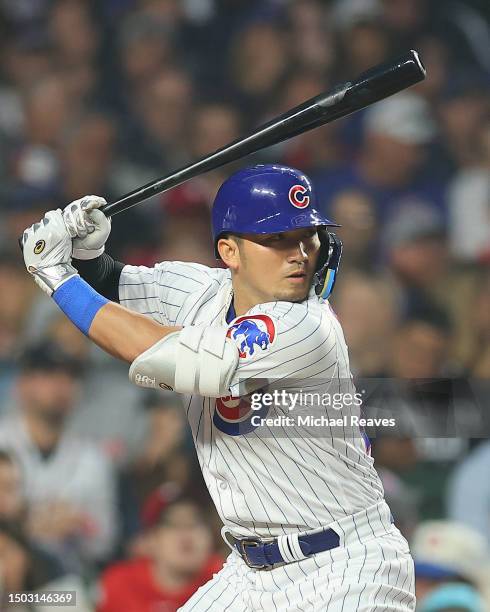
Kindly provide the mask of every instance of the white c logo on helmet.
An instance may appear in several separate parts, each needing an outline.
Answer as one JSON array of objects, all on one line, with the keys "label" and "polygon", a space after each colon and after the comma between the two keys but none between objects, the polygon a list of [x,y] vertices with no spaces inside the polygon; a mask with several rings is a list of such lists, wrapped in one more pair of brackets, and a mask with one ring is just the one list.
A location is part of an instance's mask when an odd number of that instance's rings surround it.
[{"label": "white c logo on helmet", "polygon": [[308,192],[307,188],[300,184],[296,184],[290,188],[288,196],[289,196],[289,200],[294,207],[301,209],[305,208],[309,205],[310,201],[310,195],[304,195]]}]

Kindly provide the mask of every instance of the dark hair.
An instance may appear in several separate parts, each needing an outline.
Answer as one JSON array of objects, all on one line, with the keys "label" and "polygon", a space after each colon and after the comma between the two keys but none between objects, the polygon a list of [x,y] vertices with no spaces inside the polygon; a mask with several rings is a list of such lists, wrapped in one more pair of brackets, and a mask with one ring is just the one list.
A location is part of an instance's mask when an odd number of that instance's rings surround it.
[{"label": "dark hair", "polygon": [[415,323],[422,323],[434,328],[444,334],[450,334],[452,330],[452,323],[448,312],[437,304],[431,301],[425,300],[418,300],[408,307],[402,326],[405,327]]},{"label": "dark hair", "polygon": [[183,493],[174,498],[170,500],[167,504],[162,510],[160,514],[156,523],[156,526],[161,525],[165,525],[166,519],[169,513],[174,507],[183,505],[187,505],[191,506],[196,509],[199,519],[202,524],[206,524],[206,518],[202,512],[199,512],[199,505],[197,501],[183,492]]},{"label": "dark hair", "polygon": [[143,505],[141,513],[141,523],[143,527],[147,529],[165,525],[166,518],[170,510],[175,507],[181,505],[190,505],[196,508],[203,524],[207,524],[207,520],[199,510],[199,502],[194,498],[185,492],[181,490],[179,486],[171,482],[167,482],[160,486],[149,495]]},{"label": "dark hair", "polygon": [[13,456],[5,449],[0,449],[0,463],[8,463],[12,465],[17,465],[17,463]]},{"label": "dark hair", "polygon": [[62,371],[74,377],[79,377],[83,374],[84,363],[68,352],[59,344],[49,340],[44,340],[36,344],[26,347],[19,359],[19,364],[21,372],[41,371],[43,372]]},{"label": "dark hair", "polygon": [[218,240],[222,238],[226,239],[231,238],[232,238],[238,242],[242,241],[243,236],[241,234],[230,232],[226,232],[219,235]]},{"label": "dark hair", "polygon": [[47,583],[60,577],[66,573],[64,569],[58,560],[48,552],[36,546],[30,541],[23,528],[22,523],[15,521],[8,521],[0,518],[0,536],[2,534],[19,546],[28,557],[28,564],[22,587],[23,590],[34,590],[39,588]]},{"label": "dark hair", "polygon": [[3,519],[0,519],[0,533],[12,540],[26,552],[26,553],[30,554],[32,550],[32,547],[27,537],[24,532],[20,523]]}]

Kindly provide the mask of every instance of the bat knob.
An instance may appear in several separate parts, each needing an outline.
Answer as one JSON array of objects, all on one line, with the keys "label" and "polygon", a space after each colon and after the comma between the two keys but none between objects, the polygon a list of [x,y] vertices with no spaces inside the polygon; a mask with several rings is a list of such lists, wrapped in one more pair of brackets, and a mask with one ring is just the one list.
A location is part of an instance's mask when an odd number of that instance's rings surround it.
[{"label": "bat knob", "polygon": [[419,55],[417,51],[412,49],[410,52],[412,58],[415,63],[418,70],[425,79],[426,73],[426,69],[421,60]]}]

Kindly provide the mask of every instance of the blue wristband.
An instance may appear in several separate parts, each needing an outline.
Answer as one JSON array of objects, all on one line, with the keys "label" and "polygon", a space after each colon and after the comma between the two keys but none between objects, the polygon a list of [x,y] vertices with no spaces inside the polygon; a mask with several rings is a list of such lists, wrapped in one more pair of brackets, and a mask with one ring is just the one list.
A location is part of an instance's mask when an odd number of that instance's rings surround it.
[{"label": "blue wristband", "polygon": [[93,320],[98,311],[109,301],[98,293],[87,283],[78,276],[74,276],[64,283],[54,292],[52,297],[59,307],[81,332],[87,335]]}]

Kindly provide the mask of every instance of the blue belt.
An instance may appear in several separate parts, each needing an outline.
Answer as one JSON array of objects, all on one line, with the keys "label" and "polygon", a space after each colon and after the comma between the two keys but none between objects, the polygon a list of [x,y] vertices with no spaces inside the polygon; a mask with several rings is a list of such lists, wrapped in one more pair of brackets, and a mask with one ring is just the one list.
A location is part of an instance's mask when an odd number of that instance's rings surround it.
[{"label": "blue belt", "polygon": [[287,546],[288,558],[285,558],[281,552],[277,538],[270,542],[264,542],[257,538],[248,538],[238,539],[230,534],[234,546],[248,566],[255,569],[263,569],[279,563],[288,563],[321,552],[333,549],[338,547],[340,542],[339,535],[332,529],[328,529],[314,534],[304,534],[299,536],[297,542],[304,557],[300,557],[294,549],[287,537],[283,539],[282,547]]}]

